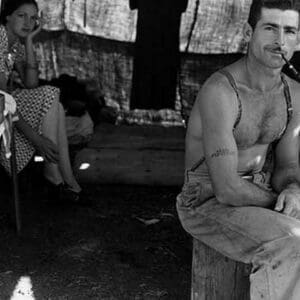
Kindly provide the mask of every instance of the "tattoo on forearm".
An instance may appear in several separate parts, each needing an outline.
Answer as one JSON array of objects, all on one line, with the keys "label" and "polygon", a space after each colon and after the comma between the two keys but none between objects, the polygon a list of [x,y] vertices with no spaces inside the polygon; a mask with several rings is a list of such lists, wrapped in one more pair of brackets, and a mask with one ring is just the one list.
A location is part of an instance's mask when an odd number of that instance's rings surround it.
[{"label": "tattoo on forearm", "polygon": [[235,152],[230,150],[227,148],[223,148],[219,149],[210,156],[211,158],[215,158],[219,157],[224,156],[234,155],[235,153]]}]

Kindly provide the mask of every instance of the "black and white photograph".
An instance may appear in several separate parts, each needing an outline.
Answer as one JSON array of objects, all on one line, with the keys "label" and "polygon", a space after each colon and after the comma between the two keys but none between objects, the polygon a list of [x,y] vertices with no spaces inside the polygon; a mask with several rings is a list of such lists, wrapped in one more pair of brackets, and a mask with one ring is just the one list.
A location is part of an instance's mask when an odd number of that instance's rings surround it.
[{"label": "black and white photograph", "polygon": [[0,0],[0,300],[300,300],[300,0]]}]

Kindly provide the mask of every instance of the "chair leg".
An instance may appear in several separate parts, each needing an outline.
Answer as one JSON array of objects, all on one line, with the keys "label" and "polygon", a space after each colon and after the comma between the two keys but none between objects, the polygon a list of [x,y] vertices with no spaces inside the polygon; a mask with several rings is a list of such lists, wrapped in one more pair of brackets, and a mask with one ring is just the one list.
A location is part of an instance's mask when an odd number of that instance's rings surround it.
[{"label": "chair leg", "polygon": [[16,228],[18,236],[19,235],[21,235],[21,230],[22,226],[21,219],[20,207],[19,194],[19,189],[17,171],[16,153],[15,146],[15,141],[14,137],[15,129],[13,123],[12,125],[11,146],[11,157],[10,159],[12,176],[13,190],[13,196],[15,212]]}]

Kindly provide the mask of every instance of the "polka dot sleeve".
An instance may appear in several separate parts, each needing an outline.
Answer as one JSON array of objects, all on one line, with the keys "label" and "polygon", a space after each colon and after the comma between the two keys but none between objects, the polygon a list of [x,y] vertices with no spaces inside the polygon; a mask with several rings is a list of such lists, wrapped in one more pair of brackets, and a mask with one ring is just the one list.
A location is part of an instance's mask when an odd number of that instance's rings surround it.
[{"label": "polka dot sleeve", "polygon": [[7,73],[6,61],[5,59],[7,55],[7,41],[5,28],[2,26],[0,26],[0,73]]},{"label": "polka dot sleeve", "polygon": [[17,49],[17,51],[15,61],[16,63],[20,62],[24,62],[25,60],[25,49],[24,45],[23,45],[19,43]]}]

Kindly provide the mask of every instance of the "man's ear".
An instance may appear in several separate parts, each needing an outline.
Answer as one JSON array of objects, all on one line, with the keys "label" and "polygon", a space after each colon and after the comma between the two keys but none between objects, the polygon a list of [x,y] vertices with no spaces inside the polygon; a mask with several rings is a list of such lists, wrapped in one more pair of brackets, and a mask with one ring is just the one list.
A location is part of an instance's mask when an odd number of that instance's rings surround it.
[{"label": "man's ear", "polygon": [[245,41],[246,42],[248,43],[251,39],[252,38],[253,30],[250,24],[248,22],[244,24],[243,31],[243,37]]}]

